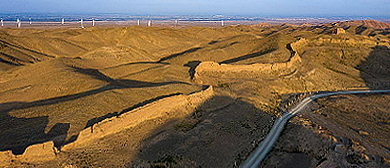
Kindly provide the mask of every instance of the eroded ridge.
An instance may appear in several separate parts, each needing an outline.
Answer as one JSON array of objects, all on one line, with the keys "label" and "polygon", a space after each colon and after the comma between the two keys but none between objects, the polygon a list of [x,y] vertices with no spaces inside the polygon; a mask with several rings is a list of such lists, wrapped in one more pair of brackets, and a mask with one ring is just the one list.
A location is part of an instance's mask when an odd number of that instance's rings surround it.
[{"label": "eroded ridge", "polygon": [[249,78],[251,77],[255,77],[259,75],[263,75],[271,77],[276,77],[292,73],[298,69],[300,64],[301,64],[302,60],[296,49],[297,47],[301,47],[307,43],[305,39],[301,39],[296,42],[292,43],[286,47],[290,50],[291,54],[290,58],[287,62],[273,63],[269,63],[265,64],[259,63],[248,65],[240,65],[220,64],[216,62],[208,61],[202,62],[196,67],[195,72],[194,79],[201,83],[202,77],[207,76],[218,76],[222,74],[235,73],[247,73]]},{"label": "eroded ridge", "polygon": [[212,97],[214,93],[212,86],[209,86],[208,88],[202,91],[187,95],[178,95],[161,99],[157,101],[140,107],[119,116],[106,119],[92,126],[81,131],[75,141],[68,144],[59,149],[56,148],[53,141],[33,145],[28,147],[22,155],[16,155],[12,154],[12,151],[6,151],[0,152],[0,166],[6,166],[10,163],[16,160],[21,162],[32,163],[48,161],[54,159],[58,152],[87,146],[97,140],[106,136],[117,133],[135,126],[145,121],[166,116],[166,115],[179,116],[177,113],[179,108],[195,107]]}]

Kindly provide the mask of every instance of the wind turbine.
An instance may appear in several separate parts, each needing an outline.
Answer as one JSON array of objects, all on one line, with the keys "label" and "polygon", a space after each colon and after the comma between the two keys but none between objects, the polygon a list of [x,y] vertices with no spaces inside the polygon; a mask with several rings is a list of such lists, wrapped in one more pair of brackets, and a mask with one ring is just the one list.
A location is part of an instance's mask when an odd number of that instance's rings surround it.
[{"label": "wind turbine", "polygon": [[81,19],[80,22],[81,28],[84,28],[83,23],[83,19]]},{"label": "wind turbine", "polygon": [[152,21],[150,19],[148,22],[148,27],[151,27],[152,25]]},{"label": "wind turbine", "polygon": [[19,28],[21,27],[21,23],[19,18],[18,17],[16,23],[17,21],[17,26],[16,24],[17,28]]}]

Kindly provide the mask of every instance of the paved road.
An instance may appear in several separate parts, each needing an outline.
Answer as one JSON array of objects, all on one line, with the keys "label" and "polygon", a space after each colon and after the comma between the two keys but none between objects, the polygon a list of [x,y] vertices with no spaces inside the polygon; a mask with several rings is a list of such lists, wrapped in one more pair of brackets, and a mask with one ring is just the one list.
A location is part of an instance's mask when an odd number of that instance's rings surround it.
[{"label": "paved road", "polygon": [[314,96],[307,97],[300,102],[300,103],[276,120],[273,127],[270,132],[260,145],[247,159],[240,167],[245,168],[257,168],[261,162],[265,157],[272,147],[278,138],[288,120],[294,116],[302,110],[310,103],[314,100],[318,98],[330,96],[335,95],[358,94],[373,93],[383,93],[390,92],[390,90],[367,90],[363,91],[343,91],[324,93],[318,94],[312,95]]}]

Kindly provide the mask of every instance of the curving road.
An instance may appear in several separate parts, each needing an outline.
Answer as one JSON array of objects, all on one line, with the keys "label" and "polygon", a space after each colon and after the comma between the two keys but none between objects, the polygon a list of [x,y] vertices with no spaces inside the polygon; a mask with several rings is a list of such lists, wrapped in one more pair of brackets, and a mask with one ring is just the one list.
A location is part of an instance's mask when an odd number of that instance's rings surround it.
[{"label": "curving road", "polygon": [[288,120],[294,116],[302,110],[310,103],[314,100],[318,98],[330,96],[335,95],[358,94],[373,93],[383,93],[390,92],[390,90],[367,90],[363,91],[343,91],[324,93],[318,94],[312,95],[314,96],[307,97],[300,102],[300,103],[276,120],[273,127],[270,132],[260,145],[247,159],[240,167],[245,168],[257,168],[262,160],[263,160],[274,144],[278,138]]}]

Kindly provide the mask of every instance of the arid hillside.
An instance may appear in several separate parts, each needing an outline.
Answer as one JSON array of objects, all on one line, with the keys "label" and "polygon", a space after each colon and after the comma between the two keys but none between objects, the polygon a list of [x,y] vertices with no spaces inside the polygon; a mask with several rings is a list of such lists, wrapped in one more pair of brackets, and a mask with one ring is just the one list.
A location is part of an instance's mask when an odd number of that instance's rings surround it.
[{"label": "arid hillside", "polygon": [[[259,26],[240,25],[216,28],[210,27],[167,28],[137,26],[112,28],[102,27],[79,29],[0,29],[0,166],[79,167],[237,167],[263,139],[280,113],[278,109],[282,98],[292,94],[308,92],[365,89],[390,89],[390,33],[385,24],[369,21],[359,23],[349,22],[308,26],[275,25]],[[311,158],[309,165],[317,165],[323,158]],[[377,142],[388,148],[383,140]]]},{"label": "arid hillside", "polygon": [[355,27],[363,26],[375,29],[390,29],[390,24],[377,21],[373,20],[351,20],[353,21],[340,22],[336,23],[336,25],[344,27],[345,26],[357,26]]}]

